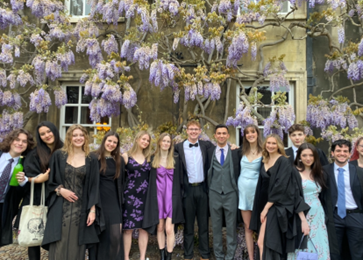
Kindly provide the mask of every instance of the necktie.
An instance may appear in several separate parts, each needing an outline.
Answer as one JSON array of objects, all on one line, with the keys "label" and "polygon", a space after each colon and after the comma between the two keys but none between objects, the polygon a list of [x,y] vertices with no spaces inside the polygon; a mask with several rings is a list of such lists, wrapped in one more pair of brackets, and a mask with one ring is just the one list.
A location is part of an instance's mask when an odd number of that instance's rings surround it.
[{"label": "necktie", "polygon": [[11,158],[10,160],[9,158],[9,162],[5,167],[0,178],[0,202],[3,199],[5,190],[9,181],[9,179],[11,172],[12,164],[14,161],[15,160]]},{"label": "necktie", "polygon": [[225,158],[224,157],[224,149],[220,149],[221,153],[220,158],[220,164],[223,166]]},{"label": "necktie", "polygon": [[189,146],[190,148],[194,146],[194,147],[198,147],[198,143],[192,144],[190,142]]},{"label": "necktie", "polygon": [[338,216],[342,217],[340,218],[345,218],[346,214],[345,193],[344,174],[344,169],[342,168],[338,168]]}]

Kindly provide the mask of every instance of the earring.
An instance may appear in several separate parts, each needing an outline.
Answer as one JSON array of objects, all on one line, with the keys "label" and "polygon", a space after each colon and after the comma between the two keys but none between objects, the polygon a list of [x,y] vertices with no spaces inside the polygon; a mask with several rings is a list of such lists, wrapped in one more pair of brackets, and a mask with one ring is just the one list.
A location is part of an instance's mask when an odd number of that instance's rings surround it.
[{"label": "earring", "polygon": [[301,162],[301,159],[299,159],[299,162]]}]

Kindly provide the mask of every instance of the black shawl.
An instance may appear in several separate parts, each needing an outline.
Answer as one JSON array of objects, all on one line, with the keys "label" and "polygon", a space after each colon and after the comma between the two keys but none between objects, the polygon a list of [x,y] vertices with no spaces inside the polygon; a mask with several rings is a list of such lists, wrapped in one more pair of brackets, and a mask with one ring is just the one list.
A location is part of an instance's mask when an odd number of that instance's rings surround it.
[{"label": "black shawl", "polygon": [[[151,234],[156,234],[156,228],[159,223],[159,214],[157,193],[156,176],[156,168],[151,168],[149,180],[149,185],[147,193],[145,208],[144,213],[143,225],[143,229],[147,230]],[[184,219],[182,203],[182,194],[181,187],[182,177],[182,172],[180,168],[180,164],[179,155],[175,152],[174,157],[175,162],[174,169],[173,181],[172,202],[172,223],[177,224],[184,223]],[[175,225],[175,229],[178,227]],[[152,157],[151,161],[154,159]]]},{"label": "black shawl", "polygon": [[[99,172],[98,159],[93,155],[91,154],[86,157],[86,176],[84,182],[82,200],[82,206],[80,219],[78,245],[91,245],[99,242],[98,235],[100,233],[104,226],[100,219],[100,208],[98,204],[99,196]],[[53,154],[49,164],[50,168],[50,174],[46,190],[46,197],[48,201],[48,220],[46,225],[42,247],[48,250],[51,243],[61,240],[62,236],[62,218],[63,202],[64,198],[61,196],[57,196],[55,190],[58,186],[64,183],[64,173],[68,154],[62,151],[58,150]],[[86,223],[90,208],[94,205],[96,205],[96,218],[95,223],[88,227]]]}]

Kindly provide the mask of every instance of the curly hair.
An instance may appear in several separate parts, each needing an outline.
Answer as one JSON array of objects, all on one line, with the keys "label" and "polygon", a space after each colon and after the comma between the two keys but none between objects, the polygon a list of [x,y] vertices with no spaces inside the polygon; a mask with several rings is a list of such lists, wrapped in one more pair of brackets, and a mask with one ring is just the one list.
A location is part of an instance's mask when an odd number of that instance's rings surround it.
[{"label": "curly hair", "polygon": [[22,153],[22,155],[26,155],[29,151],[33,149],[35,143],[34,142],[33,136],[26,130],[22,128],[20,128],[12,131],[7,135],[2,143],[0,143],[0,150],[3,152],[9,152],[11,147],[11,144],[15,141],[13,140],[17,139],[20,134],[25,134],[27,137],[27,146],[26,150]]}]

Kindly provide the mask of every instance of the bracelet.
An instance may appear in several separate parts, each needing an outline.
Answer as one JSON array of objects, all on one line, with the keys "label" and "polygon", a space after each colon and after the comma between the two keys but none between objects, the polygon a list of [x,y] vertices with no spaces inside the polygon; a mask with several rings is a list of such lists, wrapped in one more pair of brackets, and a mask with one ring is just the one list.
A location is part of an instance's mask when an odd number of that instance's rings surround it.
[{"label": "bracelet", "polygon": [[63,185],[59,185],[56,189],[56,195],[58,196],[62,195],[60,193],[61,188],[64,188]]}]

